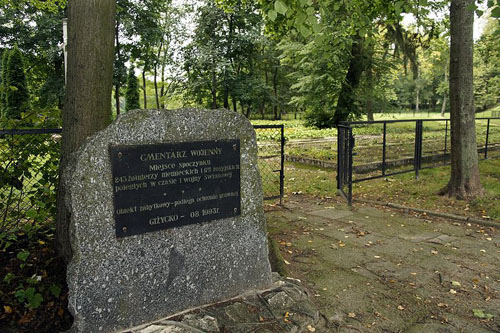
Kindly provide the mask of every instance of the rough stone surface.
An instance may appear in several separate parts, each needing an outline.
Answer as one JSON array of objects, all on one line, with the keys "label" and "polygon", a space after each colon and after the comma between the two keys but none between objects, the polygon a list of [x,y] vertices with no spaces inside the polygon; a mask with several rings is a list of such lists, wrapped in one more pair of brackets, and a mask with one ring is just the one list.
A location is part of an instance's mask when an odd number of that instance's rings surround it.
[{"label": "rough stone surface", "polygon": [[[68,193],[66,203],[71,213],[70,232],[74,256],[68,267],[67,278],[70,292],[69,308],[75,318],[72,332],[110,332],[148,322],[193,307],[231,298],[253,289],[265,289],[271,287],[271,274],[269,265],[261,184],[257,162],[257,149],[255,133],[249,121],[237,113],[221,110],[136,110],[119,117],[113,124],[90,138],[74,156],[63,177]],[[133,145],[229,139],[240,139],[241,216],[207,222],[117,239],[114,225],[111,167],[108,149],[110,145]]]},{"label": "rough stone surface", "polygon": [[318,310],[311,300],[308,293],[296,279],[285,279],[273,272],[273,287],[265,291],[250,293],[230,301],[194,309],[186,313],[172,316],[166,319],[149,324],[125,330],[120,333],[148,333],[152,330],[159,330],[152,332],[213,333],[225,332],[238,333],[246,333],[250,332],[267,333],[333,332],[333,327]]}]

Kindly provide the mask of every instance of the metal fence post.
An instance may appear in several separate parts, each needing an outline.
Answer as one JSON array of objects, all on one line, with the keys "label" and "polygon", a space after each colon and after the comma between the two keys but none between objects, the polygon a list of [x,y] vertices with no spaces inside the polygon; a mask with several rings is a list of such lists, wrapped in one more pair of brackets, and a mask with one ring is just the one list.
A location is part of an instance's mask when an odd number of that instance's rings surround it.
[{"label": "metal fence post", "polygon": [[385,176],[386,170],[386,130],[387,124],[385,121],[383,124],[383,142],[382,161],[382,176]]},{"label": "metal fence post", "polygon": [[341,127],[337,127],[337,172],[336,176],[337,184],[337,190],[338,192],[341,188],[341,179],[340,174],[342,159],[341,145],[342,137],[342,129]]},{"label": "metal fence post", "polygon": [[486,139],[484,155],[484,159],[487,159],[488,146],[489,136],[490,122],[490,118],[488,118],[487,123]]},{"label": "metal fence post", "polygon": [[284,171],[285,153],[284,149],[285,143],[284,129],[284,125],[282,124],[280,128],[281,130],[281,159],[280,178],[280,205],[282,205],[282,201],[284,196]]},{"label": "metal fence post", "polygon": [[421,167],[422,147],[422,120],[417,120],[416,122],[415,135],[415,140],[414,161],[414,165],[415,173],[417,180],[419,177],[419,171]]},{"label": "metal fence post", "polygon": [[352,127],[349,126],[348,129],[348,159],[348,205],[352,207],[352,183],[353,163],[353,154],[354,138],[352,134]]},{"label": "metal fence post", "polygon": [[444,146],[443,163],[445,165],[446,165],[446,161],[447,147],[448,124],[448,120],[446,120],[445,123],[445,133]]}]

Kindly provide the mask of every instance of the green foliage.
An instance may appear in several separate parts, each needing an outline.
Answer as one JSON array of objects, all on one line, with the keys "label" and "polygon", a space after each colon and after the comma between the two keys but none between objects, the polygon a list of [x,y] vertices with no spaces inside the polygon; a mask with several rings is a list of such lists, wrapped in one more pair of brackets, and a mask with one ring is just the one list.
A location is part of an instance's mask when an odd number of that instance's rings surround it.
[{"label": "green foliage", "polygon": [[[56,194],[55,189],[58,177],[59,152],[60,146],[57,138],[50,135],[40,134],[36,135],[20,135],[6,136],[0,139],[0,188],[0,233],[22,227],[24,233],[30,237],[37,232],[38,222],[44,222],[53,218],[56,210],[55,201]],[[0,249],[9,247],[14,241],[11,236],[0,237]],[[26,223],[22,221],[30,221],[34,223]]]},{"label": "green foliage", "polygon": [[306,112],[304,116],[305,118],[305,125],[309,127],[315,127],[321,129],[334,127],[333,119],[333,115],[332,113],[322,109],[318,109],[317,111],[310,111]]},{"label": "green foliage", "polygon": [[[164,108],[168,101],[168,97],[174,94],[179,84],[182,68],[178,54],[174,49],[179,50],[188,30],[183,27],[183,19],[185,12],[181,5],[175,3],[171,0],[117,0],[116,32],[115,37],[115,55],[113,83],[115,87],[115,93],[121,94],[121,87],[126,84],[127,76],[125,64],[128,61],[143,73],[143,89],[141,99],[145,106],[153,104],[158,108]],[[153,89],[144,88],[148,83],[149,77],[154,84]]]},{"label": "green foliage", "polygon": [[7,81],[7,65],[10,53],[10,49],[4,49],[2,53],[2,56],[0,66],[0,119],[4,117],[5,110],[7,103],[6,99]]},{"label": "green foliage", "polygon": [[133,67],[132,66],[129,70],[128,78],[127,79],[126,102],[126,111],[127,111],[140,108],[139,101],[139,90],[138,81],[135,75],[135,71]]},{"label": "green foliage", "polygon": [[25,303],[27,307],[34,309],[38,308],[43,301],[43,298],[41,294],[37,292],[35,288],[34,287],[30,287],[26,289],[25,289],[21,286],[15,293],[16,298],[17,298],[20,303]]},{"label": "green foliage", "polygon": [[474,62],[475,68],[474,72],[475,92],[475,102],[476,108],[480,111],[484,110],[497,104],[500,100],[500,46],[498,42],[500,35],[500,25],[499,20],[490,18],[480,39],[475,44]]},{"label": "green foliage", "polygon": [[24,250],[22,251],[17,254],[17,259],[18,259],[24,263],[27,259],[30,254],[29,251]]},{"label": "green foliage", "polygon": [[0,6],[22,7],[27,5],[32,6],[40,10],[49,11],[54,12],[62,8],[65,8],[67,0],[0,0]]},{"label": "green foliage", "polygon": [[476,317],[480,319],[484,319],[489,320],[495,317],[491,314],[490,313],[486,313],[485,310],[481,309],[473,309],[472,311],[475,317]]},{"label": "green foliage", "polygon": [[1,7],[2,15],[0,15],[0,39],[4,49],[13,49],[16,45],[21,50],[26,71],[27,83],[27,89],[30,93],[30,104],[34,112],[39,112],[46,109],[61,108],[64,95],[64,70],[62,45],[62,19],[65,15],[63,10],[66,1],[36,1],[32,0],[12,1],[8,0],[9,5]]},{"label": "green foliage", "polygon": [[254,112],[259,112],[263,117],[265,113],[273,113],[275,119],[280,117],[279,113],[288,108],[289,90],[285,71],[278,58],[279,54],[276,49],[276,42],[262,34],[263,26],[263,20],[255,3],[251,1],[225,1],[218,6],[211,1],[204,1],[196,11],[197,23],[192,42],[187,45],[183,50],[185,60],[184,65],[186,76],[185,88],[186,94],[186,102],[210,108],[216,108],[223,107],[227,109],[240,110],[248,117]]},{"label": "green foliage", "polygon": [[[284,134],[285,136],[285,140],[288,141],[296,139],[307,139],[314,138],[335,137],[337,134],[337,128],[325,128],[321,129],[310,127],[306,127],[303,120],[281,120],[277,121],[263,120],[253,120],[251,124],[259,125],[283,124],[285,128]],[[270,138],[266,136],[267,131],[258,131],[257,133],[259,141],[265,140],[269,140]]]},{"label": "green foliage", "polygon": [[54,284],[51,284],[49,287],[49,291],[53,296],[57,298],[59,297],[61,293],[61,289],[58,285]]},{"label": "green foliage", "polygon": [[16,45],[9,53],[7,64],[2,82],[5,98],[4,118],[21,120],[30,107],[28,90],[26,80],[24,62],[21,52]]}]

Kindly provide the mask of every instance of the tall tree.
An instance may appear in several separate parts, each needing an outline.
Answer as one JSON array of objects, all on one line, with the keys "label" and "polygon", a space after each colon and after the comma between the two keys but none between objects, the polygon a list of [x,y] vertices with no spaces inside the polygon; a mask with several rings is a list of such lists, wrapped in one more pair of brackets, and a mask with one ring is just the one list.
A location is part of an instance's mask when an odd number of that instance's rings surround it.
[{"label": "tall tree", "polygon": [[62,40],[61,26],[64,13],[65,1],[9,0],[8,5],[1,8],[0,21],[0,43],[4,47],[12,49],[16,44],[23,54],[26,70],[29,79],[27,83],[30,93],[36,97],[32,99],[32,109],[59,107],[61,108],[64,94],[64,72],[63,53],[61,48]]},{"label": "tall tree", "polygon": [[121,111],[120,104],[121,89],[122,85],[126,83],[127,78],[127,74],[125,64],[128,58],[121,44],[120,35],[121,26],[127,14],[126,1],[117,0],[117,10],[115,24],[115,54],[113,70],[113,79],[114,91],[116,114],[119,115]]},{"label": "tall tree", "polygon": [[21,120],[23,117],[23,113],[29,112],[29,94],[26,79],[24,63],[23,57],[20,50],[16,45],[9,53],[5,74],[3,85],[5,92],[5,117],[8,119],[14,119]]},{"label": "tall tree", "polygon": [[3,50],[0,66],[0,116],[3,117],[5,116],[5,108],[7,103],[6,100],[6,87],[7,77],[6,79],[7,73],[7,65],[10,52],[11,51],[7,48]]},{"label": "tall tree", "polygon": [[[66,94],[63,115],[63,126],[61,160],[60,167],[61,173],[67,165],[71,153],[78,149],[87,137],[106,127],[111,122],[111,96],[113,73],[114,36],[116,5],[116,0],[102,0],[98,1],[78,0],[70,0],[68,4],[68,65]],[[65,189],[61,182],[58,189],[58,211],[56,225],[56,238],[58,251],[64,258],[67,263],[71,257],[71,251],[68,228],[70,217],[64,203]]]},{"label": "tall tree", "polygon": [[132,110],[141,108],[140,107],[139,98],[139,89],[137,77],[136,78],[134,67],[131,67],[128,76],[127,80],[126,101],[126,111]]},{"label": "tall tree", "polygon": [[474,0],[452,0],[450,10],[450,34],[451,38],[450,53],[450,85],[449,92],[450,96],[451,132],[451,176],[448,184],[441,192],[446,195],[462,199],[468,199],[476,197],[482,194],[483,190],[480,180],[478,164],[478,157],[476,140],[473,77],[473,29],[474,13],[472,9],[474,5]]},{"label": "tall tree", "polygon": [[500,93],[500,46],[498,42],[500,35],[500,21],[490,17],[480,39],[476,42],[474,51],[474,73],[475,95],[475,106],[480,110],[484,110],[497,104]]}]

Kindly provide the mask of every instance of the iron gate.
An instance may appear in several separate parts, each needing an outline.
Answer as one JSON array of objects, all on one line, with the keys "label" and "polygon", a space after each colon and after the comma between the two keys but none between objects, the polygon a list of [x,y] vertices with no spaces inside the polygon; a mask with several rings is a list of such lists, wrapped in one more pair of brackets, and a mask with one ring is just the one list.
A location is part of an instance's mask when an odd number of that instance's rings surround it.
[{"label": "iron gate", "polygon": [[258,145],[258,161],[262,182],[263,192],[265,200],[278,199],[279,197],[281,205],[284,192],[284,147],[285,143],[284,130],[284,125],[253,125],[256,132]]},{"label": "iron gate", "polygon": [[347,201],[350,206],[352,202],[352,151],[354,144],[354,139],[352,133],[352,129],[350,126],[338,125],[338,138],[337,143],[338,147],[337,180],[337,189],[340,195],[342,195]]},{"label": "iron gate", "polygon": [[[350,206],[352,203],[352,184],[369,180],[413,172],[418,180],[420,170],[450,164],[450,152],[449,119],[417,119],[415,120],[395,120],[343,122],[337,128],[338,132],[337,143],[337,187],[339,194],[345,198]],[[478,155],[479,159],[500,158],[500,118],[476,118],[476,134]],[[408,124],[408,132],[403,131],[403,124]],[[357,135],[358,146],[355,146],[355,135]],[[440,141],[443,136],[445,141]],[[409,134],[406,138],[403,134]]]}]

